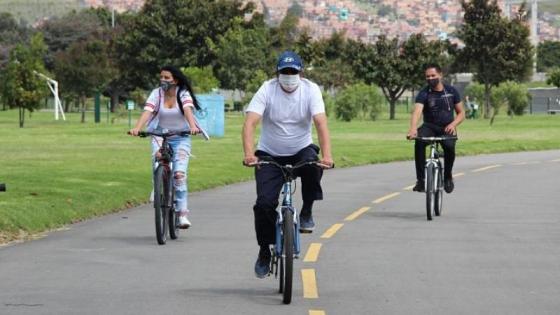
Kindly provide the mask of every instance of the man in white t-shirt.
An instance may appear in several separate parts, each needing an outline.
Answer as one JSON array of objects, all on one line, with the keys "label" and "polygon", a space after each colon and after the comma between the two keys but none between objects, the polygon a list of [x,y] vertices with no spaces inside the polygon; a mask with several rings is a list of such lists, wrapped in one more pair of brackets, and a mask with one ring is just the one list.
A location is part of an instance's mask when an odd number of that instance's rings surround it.
[{"label": "man in white t-shirt", "polygon": [[[300,57],[295,52],[285,51],[279,58],[277,66],[277,77],[265,82],[259,89],[252,99],[246,110],[246,118],[242,132],[245,165],[254,165],[260,157],[268,157],[283,165],[289,164],[294,165],[300,161],[319,160],[317,155],[322,152],[320,163],[326,167],[330,167],[334,165],[331,153],[331,148],[324,103],[318,85],[309,80],[302,78],[303,65]],[[256,277],[263,278],[269,273],[271,255],[269,247],[275,240],[275,231],[276,209],[283,180],[281,170],[271,165],[266,165],[256,168],[257,199],[254,208],[256,236],[260,249],[255,268]],[[301,178],[303,203],[300,213],[300,231],[310,233],[314,228],[312,213],[313,202],[323,198],[320,182],[323,170],[312,165],[298,169],[297,175]],[[255,153],[254,142],[254,135],[257,125],[262,119],[262,125],[260,138]],[[320,148],[312,142],[312,124],[314,124],[317,132]]]}]

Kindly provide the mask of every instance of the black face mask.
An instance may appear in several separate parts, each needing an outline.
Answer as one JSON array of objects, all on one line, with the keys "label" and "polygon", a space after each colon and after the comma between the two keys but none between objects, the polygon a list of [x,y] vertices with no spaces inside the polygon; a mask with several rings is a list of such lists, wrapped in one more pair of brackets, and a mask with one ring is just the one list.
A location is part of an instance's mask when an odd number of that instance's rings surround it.
[{"label": "black face mask", "polygon": [[440,82],[439,78],[435,78],[433,79],[427,79],[426,81],[430,88],[434,89]]}]

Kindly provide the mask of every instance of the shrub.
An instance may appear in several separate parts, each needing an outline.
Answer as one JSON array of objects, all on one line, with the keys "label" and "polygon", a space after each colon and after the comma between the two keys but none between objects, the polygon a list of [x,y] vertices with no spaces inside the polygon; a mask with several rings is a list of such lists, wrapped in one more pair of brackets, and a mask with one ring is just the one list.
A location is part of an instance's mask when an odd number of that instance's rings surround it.
[{"label": "shrub", "polygon": [[338,93],[335,98],[335,110],[336,118],[343,121],[350,121],[358,117],[365,119],[375,120],[380,113],[384,98],[377,87],[363,83],[356,83],[358,84],[349,85]]}]

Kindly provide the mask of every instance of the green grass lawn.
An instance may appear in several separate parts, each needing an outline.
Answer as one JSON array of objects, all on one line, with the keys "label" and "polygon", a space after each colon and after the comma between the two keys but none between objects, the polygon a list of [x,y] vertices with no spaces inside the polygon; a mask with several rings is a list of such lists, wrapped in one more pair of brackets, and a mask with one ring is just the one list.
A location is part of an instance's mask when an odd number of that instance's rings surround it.
[{"label": "green grass lawn", "polygon": [[[114,124],[94,124],[92,115],[88,114],[88,123],[79,123],[79,114],[67,114],[68,121],[53,121],[53,113],[34,113],[23,129],[18,128],[16,111],[0,112],[1,153],[0,158],[0,182],[6,183],[8,192],[0,193],[0,242],[20,238],[94,216],[145,203],[151,190],[150,151],[148,140],[127,136],[128,123],[126,119],[117,120]],[[457,148],[460,155],[510,151],[560,149],[560,116],[543,116],[510,117],[498,116],[492,128],[486,120],[466,121],[460,128],[460,141]],[[398,120],[360,121],[346,123],[330,120],[330,126],[334,156],[337,167],[411,159],[413,155],[413,144],[404,140],[408,126],[408,115],[399,111]],[[241,167],[242,153],[240,134],[243,117],[239,114],[228,114],[226,121],[226,137],[205,142],[197,137],[193,142],[193,155],[189,171],[189,190],[193,191],[251,179],[253,170]],[[411,164],[411,181],[414,176]]]}]

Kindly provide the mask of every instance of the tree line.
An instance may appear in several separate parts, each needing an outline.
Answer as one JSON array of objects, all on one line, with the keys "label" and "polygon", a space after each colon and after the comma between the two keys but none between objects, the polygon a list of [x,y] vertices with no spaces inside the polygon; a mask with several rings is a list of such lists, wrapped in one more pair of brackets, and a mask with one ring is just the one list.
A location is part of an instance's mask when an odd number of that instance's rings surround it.
[{"label": "tree line", "polygon": [[[286,48],[298,52],[305,62],[305,75],[319,84],[332,94],[345,88],[364,93],[365,97],[377,99],[366,86],[378,86],[390,106],[390,118],[394,120],[396,102],[405,90],[417,90],[424,85],[423,68],[427,63],[437,63],[443,66],[447,73],[472,72],[485,89],[486,115],[490,116],[490,90],[504,81],[525,81],[531,73],[533,48],[530,43],[524,5],[512,20],[501,17],[499,7],[495,0],[462,0],[464,22],[457,35],[465,45],[458,46],[446,41],[430,41],[421,34],[414,34],[407,38],[389,38],[380,35],[375,43],[369,44],[346,38],[344,33],[333,33],[330,37],[316,40],[311,38],[309,30],[297,27],[301,7],[293,6],[278,26],[266,26],[263,15],[255,11],[255,5],[237,0],[148,0],[139,12],[125,12],[116,15],[116,24],[112,24],[111,12],[103,8],[76,11],[47,21],[37,28],[30,28],[17,22],[9,13],[0,13],[0,74],[3,106],[20,108],[21,115],[25,110],[34,111],[47,94],[46,84],[33,71],[50,75],[59,82],[61,97],[66,105],[75,104],[85,111],[85,100],[98,91],[111,98],[111,111],[116,109],[120,101],[157,84],[158,70],[162,65],[169,64],[183,67],[200,93],[214,87],[242,91],[250,96],[266,78],[273,76],[276,56]],[[545,42],[539,46],[539,68],[546,69],[559,65],[558,42]],[[363,108],[348,111],[348,102],[335,114],[342,120],[350,112],[363,112]],[[376,113],[364,115],[374,118]]]}]

